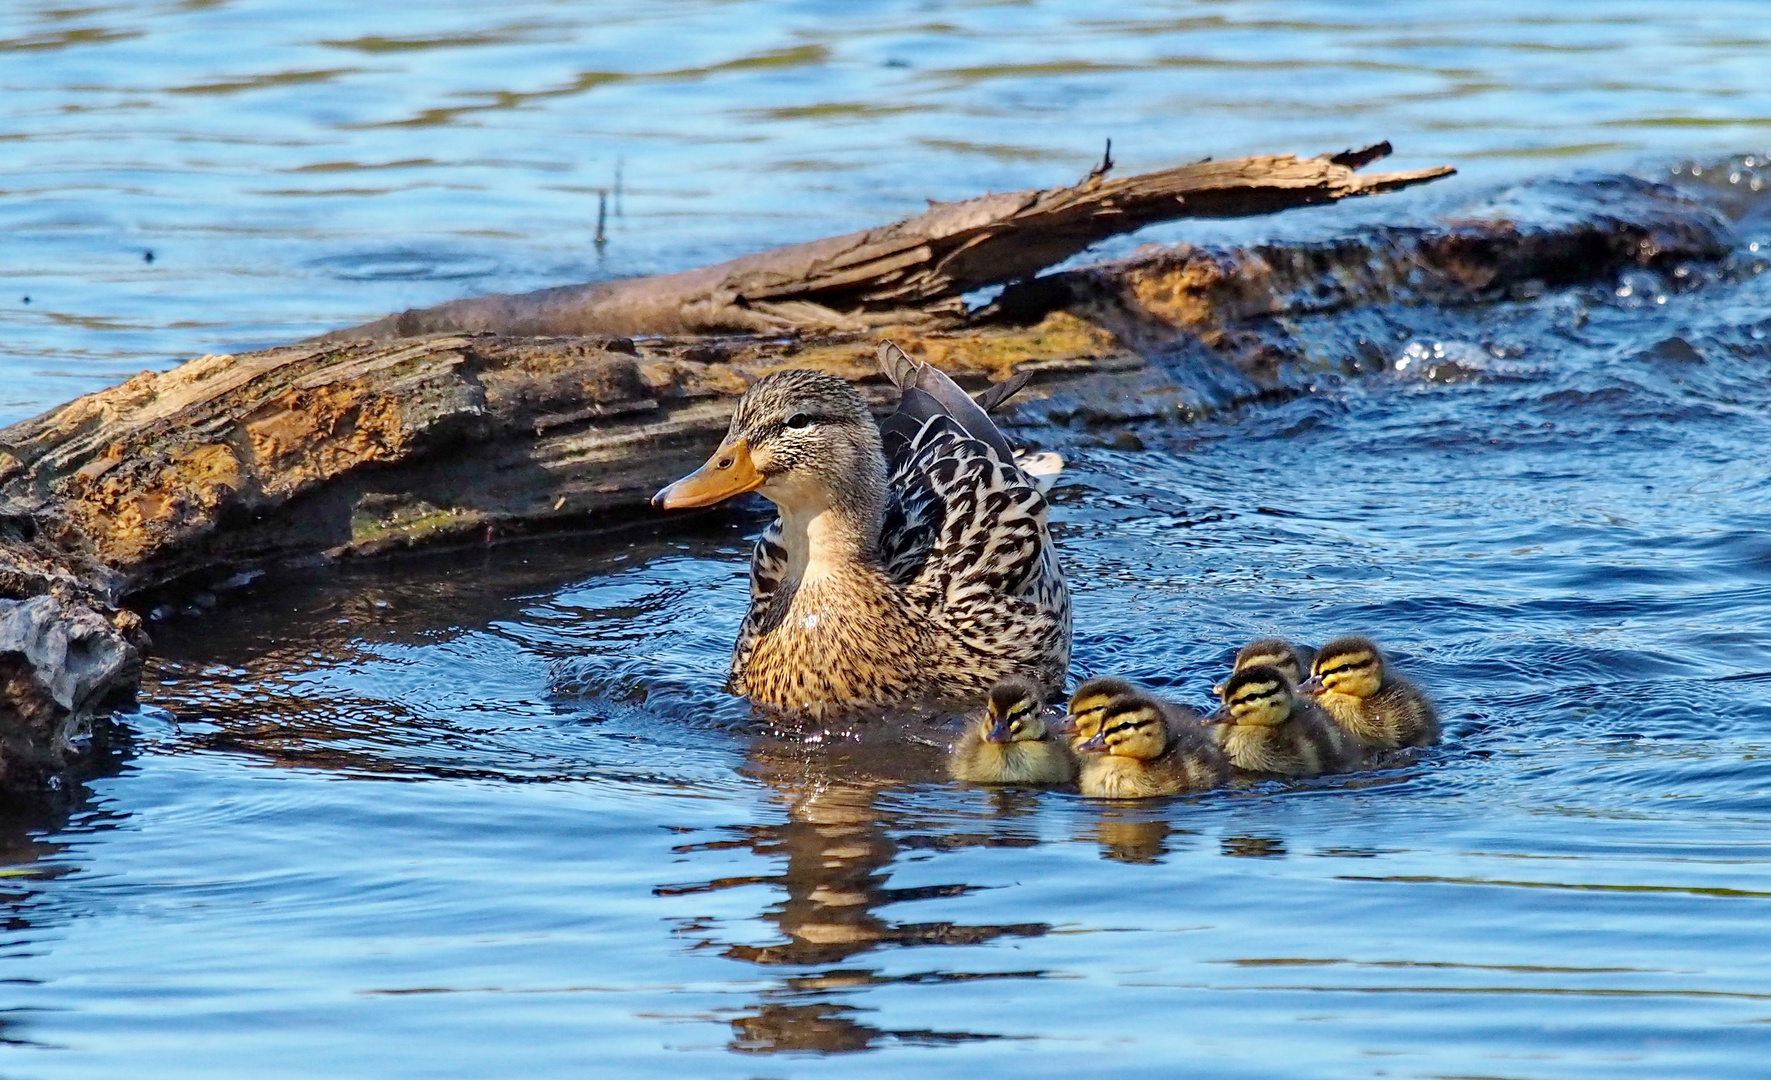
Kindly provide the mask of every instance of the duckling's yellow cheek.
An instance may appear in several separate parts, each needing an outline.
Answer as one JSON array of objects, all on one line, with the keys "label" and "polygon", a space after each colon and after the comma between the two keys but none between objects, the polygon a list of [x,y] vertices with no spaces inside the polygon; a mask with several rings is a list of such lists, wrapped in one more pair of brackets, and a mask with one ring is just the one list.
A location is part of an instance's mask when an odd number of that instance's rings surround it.
[{"label": "duckling's yellow cheek", "polygon": [[1368,697],[1376,693],[1380,687],[1381,681],[1374,670],[1362,670],[1348,675],[1344,692],[1361,697]]}]

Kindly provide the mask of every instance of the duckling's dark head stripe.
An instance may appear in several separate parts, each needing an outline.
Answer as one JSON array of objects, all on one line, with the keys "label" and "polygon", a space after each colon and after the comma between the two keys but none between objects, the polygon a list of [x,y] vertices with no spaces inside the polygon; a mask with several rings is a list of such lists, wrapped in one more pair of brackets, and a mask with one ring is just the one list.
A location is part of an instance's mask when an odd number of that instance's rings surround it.
[{"label": "duckling's dark head stripe", "polygon": [[1366,637],[1350,636],[1332,641],[1322,647],[1315,659],[1313,670],[1316,675],[1328,675],[1341,671],[1352,670],[1382,663],[1382,655],[1376,644]]},{"label": "duckling's dark head stripe", "polygon": [[1233,667],[1239,669],[1261,665],[1277,666],[1283,663],[1301,664],[1297,650],[1291,643],[1278,639],[1259,639],[1244,646],[1235,656]]},{"label": "duckling's dark head stripe", "polygon": [[1245,668],[1226,682],[1223,701],[1233,704],[1252,702],[1281,696],[1289,693],[1289,681],[1274,667],[1262,665]]},{"label": "duckling's dark head stripe", "polygon": [[1103,715],[1102,726],[1103,734],[1132,730],[1156,722],[1161,722],[1160,710],[1149,700],[1135,698],[1128,701],[1117,702]]},{"label": "duckling's dark head stripe", "polygon": [[1087,680],[1078,688],[1071,700],[1080,702],[1085,699],[1100,699],[1128,695],[1137,693],[1137,688],[1123,679],[1102,677]]},{"label": "duckling's dark head stripe", "polygon": [[1109,738],[1116,735],[1132,732],[1147,727],[1152,723],[1151,718],[1144,716],[1140,716],[1124,720],[1104,726],[1102,732],[1103,737]]},{"label": "duckling's dark head stripe", "polygon": [[1014,711],[1026,711],[1043,706],[1043,694],[1031,681],[1017,677],[1007,677],[993,686],[989,694],[990,707],[999,715],[1008,715]]}]

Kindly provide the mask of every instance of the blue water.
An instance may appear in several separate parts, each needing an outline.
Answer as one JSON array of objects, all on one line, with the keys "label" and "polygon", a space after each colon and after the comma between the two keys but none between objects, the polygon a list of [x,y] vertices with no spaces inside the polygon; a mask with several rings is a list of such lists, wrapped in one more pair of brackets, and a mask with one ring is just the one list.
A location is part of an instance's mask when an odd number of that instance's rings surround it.
[{"label": "blue water", "polygon": [[[1759,171],[1738,162],[1701,180],[1741,195],[1740,251],[1699,284],[1642,276],[1480,310],[1390,309],[1295,325],[1318,371],[1311,392],[1186,423],[1010,432],[1066,452],[1053,520],[1077,603],[1076,674],[1127,673],[1201,702],[1234,646],[1257,634],[1374,633],[1442,705],[1447,744],[1390,771],[1131,806],[952,787],[931,747],[873,736],[810,745],[759,735],[716,691],[744,599],[743,555],[759,519],[740,513],[685,533],[553,541],[266,577],[202,612],[162,619],[129,754],[70,809],[5,824],[0,1073],[22,1077],[816,1076],[1759,1077],[1771,1052],[1771,538],[1770,213],[1748,193]],[[437,6],[422,17],[359,5],[195,4],[11,10],[0,16],[1,419],[16,419],[145,366],[276,341],[455,295],[670,268],[888,219],[939,198],[1073,179],[1110,135],[1127,170],[1201,156],[1395,141],[1402,165],[1457,163],[1453,185],[1269,222],[1167,227],[1158,237],[1310,235],[1452,210],[1525,176],[1622,167],[1653,175],[1763,145],[1771,116],[1765,22],[1757,5],[1489,4],[1468,15],[1427,4],[943,5],[710,4]],[[594,245],[597,187],[611,190],[606,246]]]}]

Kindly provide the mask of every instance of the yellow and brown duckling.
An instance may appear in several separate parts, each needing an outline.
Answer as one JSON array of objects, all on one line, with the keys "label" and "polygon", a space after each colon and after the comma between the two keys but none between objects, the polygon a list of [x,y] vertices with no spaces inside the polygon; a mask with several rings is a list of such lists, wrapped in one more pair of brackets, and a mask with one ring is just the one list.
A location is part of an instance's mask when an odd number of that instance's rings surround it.
[{"label": "yellow and brown duckling", "polygon": [[1340,728],[1367,750],[1434,745],[1440,740],[1440,725],[1434,708],[1422,692],[1410,682],[1388,669],[1380,648],[1368,638],[1348,635],[1325,644],[1318,652],[1312,666],[1312,677],[1299,687],[1300,692],[1312,696]]},{"label": "yellow and brown duckling", "polygon": [[1259,665],[1241,669],[1224,686],[1223,705],[1205,721],[1231,764],[1239,770],[1293,777],[1306,777],[1349,770],[1357,766],[1362,756],[1361,749],[1312,702],[1293,693],[1293,682],[1277,666]]},{"label": "yellow and brown duckling", "polygon": [[[1078,785],[1082,794],[1102,798],[1146,798],[1209,790],[1229,782],[1229,766],[1224,756],[1188,709],[1161,701],[1135,688],[1100,705],[1095,733],[1074,746],[1078,756]],[[1092,721],[1085,717],[1076,721],[1078,726]]]},{"label": "yellow and brown duckling", "polygon": [[966,728],[949,753],[949,772],[955,780],[979,784],[1022,785],[1061,785],[1070,783],[1075,777],[1075,764],[1066,742],[1054,733],[1043,717],[1044,698],[1040,688],[1029,680],[1012,677],[999,681],[988,694],[985,714]]},{"label": "yellow and brown duckling", "polygon": [[[1315,654],[1314,649],[1276,638],[1264,638],[1251,642],[1238,651],[1232,664],[1232,674],[1257,666],[1268,666],[1276,669],[1285,676],[1294,687],[1304,682],[1309,674]],[[1213,694],[1221,699],[1224,695],[1226,684],[1221,682],[1213,687]]]},{"label": "yellow and brown duckling", "polygon": [[1052,456],[1024,467],[983,409],[945,375],[888,344],[881,345],[880,366],[902,392],[897,412],[879,423],[856,390],[841,378],[805,369],[762,376],[740,399],[724,440],[704,466],[658,493],[654,502],[665,509],[704,507],[753,490],[773,502],[780,515],[761,535],[751,558],[751,603],[734,648],[727,688],[760,704],[821,717],[869,707],[973,701],[1008,674],[1030,678],[1049,693],[1058,690],[1068,667],[1071,643],[1070,596],[1050,536],[1044,492],[1058,463]]},{"label": "yellow and brown duckling", "polygon": [[1140,693],[1137,687],[1124,679],[1104,677],[1086,680],[1069,699],[1067,714],[1058,725],[1058,730],[1069,738],[1071,750],[1098,734],[1106,708],[1120,698]]}]

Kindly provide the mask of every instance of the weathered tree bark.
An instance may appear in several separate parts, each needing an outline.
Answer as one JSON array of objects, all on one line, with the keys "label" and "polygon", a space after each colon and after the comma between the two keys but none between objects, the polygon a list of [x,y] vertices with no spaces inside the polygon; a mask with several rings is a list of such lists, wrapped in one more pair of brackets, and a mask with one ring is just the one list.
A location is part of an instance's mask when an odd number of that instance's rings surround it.
[{"label": "weathered tree bark", "polygon": [[721,332],[854,331],[887,324],[952,324],[963,317],[963,293],[1028,277],[1108,237],[1175,218],[1249,216],[1386,192],[1450,175],[1452,167],[1368,175],[1354,171],[1391,153],[1388,142],[1360,150],[1316,158],[1271,155],[1189,165],[1117,180],[1107,180],[1108,161],[1076,186],[987,196],[958,203],[932,204],[926,213],[884,227],[785,247],[686,272],[462,300],[394,315],[324,336],[321,340],[384,339],[442,332],[490,332],[513,335],[672,335]]},{"label": "weathered tree bark", "polygon": [[1035,377],[1008,414],[1014,424],[1118,419],[1219,407],[1306,385],[1274,359],[1299,355],[1285,322],[1370,304],[1479,303],[1548,284],[1608,280],[1623,269],[1723,258],[1734,245],[1729,226],[1712,210],[1657,185],[1621,179],[1554,187],[1534,219],[1515,211],[1432,227],[1381,230],[1330,242],[1223,249],[1173,247],[1014,286],[972,326],[932,328],[928,323],[798,335],[633,339],[615,336],[526,337],[452,332],[398,340],[319,341],[242,355],[206,357],[87,396],[0,432],[0,597],[54,596],[67,647],[44,626],[48,608],[30,608],[15,632],[0,611],[0,733],[0,779],[39,770],[103,694],[132,686],[134,617],[120,606],[164,588],[213,583],[240,571],[292,559],[345,557],[446,540],[482,542],[531,529],[652,521],[647,498],[716,445],[738,397],[758,375],[786,366],[815,367],[852,379],[883,408],[889,395],[872,360],[877,338],[889,337],[975,388],[1022,369]]}]

